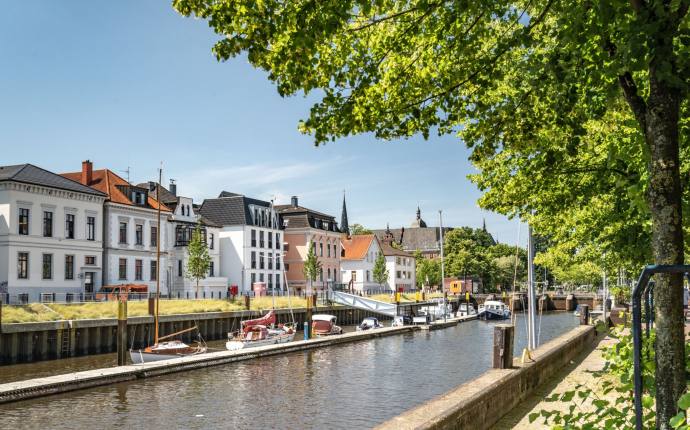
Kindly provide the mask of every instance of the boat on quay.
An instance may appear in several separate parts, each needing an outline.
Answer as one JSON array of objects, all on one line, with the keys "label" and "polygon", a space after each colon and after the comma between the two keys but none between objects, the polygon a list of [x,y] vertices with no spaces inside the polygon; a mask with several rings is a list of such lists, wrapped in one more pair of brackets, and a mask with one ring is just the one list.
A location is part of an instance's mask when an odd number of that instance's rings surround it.
[{"label": "boat on quay", "polygon": [[385,326],[379,322],[377,318],[373,317],[367,317],[365,318],[364,318],[361,324],[357,326],[356,331],[364,331],[374,329],[382,328]]},{"label": "boat on quay", "polygon": [[276,321],[275,311],[271,310],[267,314],[260,318],[241,322],[242,328],[238,334],[228,333],[228,340],[226,343],[226,349],[231,350],[237,350],[254,347],[285,343],[293,340],[296,332],[293,325],[287,324],[281,324],[274,328]]},{"label": "boat on quay", "polygon": [[325,336],[341,334],[343,333],[343,329],[340,326],[336,325],[337,318],[333,315],[327,314],[316,314],[312,316],[312,331],[315,336]]},{"label": "boat on quay", "polygon": [[508,319],[511,317],[511,313],[507,306],[501,301],[488,300],[483,304],[479,305],[479,308],[477,312],[477,317],[482,320],[499,320]]}]

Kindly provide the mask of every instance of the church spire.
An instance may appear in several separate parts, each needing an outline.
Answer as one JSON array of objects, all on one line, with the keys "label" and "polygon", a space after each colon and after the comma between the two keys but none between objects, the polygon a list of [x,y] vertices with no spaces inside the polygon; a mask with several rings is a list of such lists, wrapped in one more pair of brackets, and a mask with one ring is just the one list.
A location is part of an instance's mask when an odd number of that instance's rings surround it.
[{"label": "church spire", "polygon": [[343,191],[343,201],[341,218],[341,222],[340,224],[341,228],[341,232],[346,233],[349,238],[350,234],[349,226],[348,222],[346,204],[345,195],[345,191]]}]

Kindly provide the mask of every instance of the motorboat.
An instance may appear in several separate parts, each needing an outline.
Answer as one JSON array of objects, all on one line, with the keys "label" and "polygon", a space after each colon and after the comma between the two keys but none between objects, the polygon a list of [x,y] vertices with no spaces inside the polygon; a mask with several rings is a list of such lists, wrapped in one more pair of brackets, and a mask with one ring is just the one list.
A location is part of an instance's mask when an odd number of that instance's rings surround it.
[{"label": "motorboat", "polygon": [[150,362],[160,361],[200,354],[207,352],[207,346],[202,340],[196,344],[191,346],[179,340],[172,340],[163,342],[159,342],[164,339],[168,339],[180,334],[197,329],[193,326],[192,328],[166,336],[160,338],[154,344],[143,349],[136,350],[130,349],[130,360],[135,364],[142,364]]},{"label": "motorboat", "polygon": [[510,310],[504,303],[500,301],[488,300],[483,304],[479,306],[477,313],[478,318],[482,320],[501,320],[510,318],[511,314]]},{"label": "motorboat", "polygon": [[429,305],[427,306],[420,307],[418,313],[421,315],[429,315],[432,320],[439,319],[446,317],[452,317],[452,305],[442,298],[431,300]]},{"label": "motorboat", "polygon": [[391,327],[399,327],[413,324],[413,320],[411,316],[407,315],[396,315],[391,323]]},{"label": "motorboat", "polygon": [[460,303],[456,315],[458,317],[472,316],[477,315],[477,311],[476,310],[472,304],[464,303]]},{"label": "motorboat", "polygon": [[241,324],[242,327],[239,333],[228,333],[228,340],[226,343],[226,349],[231,350],[238,350],[248,348],[289,342],[293,340],[295,335],[295,330],[293,326],[286,324],[275,326],[276,320],[275,310],[271,310],[267,314],[260,318],[243,321]]},{"label": "motorboat", "polygon": [[373,329],[383,328],[385,326],[379,322],[377,318],[371,317],[367,317],[365,318],[364,318],[361,324],[357,326],[356,330],[359,331],[363,331]]},{"label": "motorboat", "polygon": [[312,331],[315,336],[325,336],[338,334],[342,334],[343,330],[340,326],[336,325],[336,317],[332,315],[328,314],[316,314],[312,316]]}]

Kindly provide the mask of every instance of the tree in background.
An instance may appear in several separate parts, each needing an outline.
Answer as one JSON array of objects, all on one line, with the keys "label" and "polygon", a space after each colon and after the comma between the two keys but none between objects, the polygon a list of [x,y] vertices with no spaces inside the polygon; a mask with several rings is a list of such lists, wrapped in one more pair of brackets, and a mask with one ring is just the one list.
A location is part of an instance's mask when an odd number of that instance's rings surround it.
[{"label": "tree in background", "polygon": [[[652,256],[655,264],[682,264],[684,260],[683,210],[679,140],[685,139],[690,75],[687,0],[632,0],[628,2],[584,2],[480,0],[473,2],[448,2],[423,0],[330,2],[263,0],[203,1],[173,0],[174,7],[183,14],[201,16],[221,37],[212,50],[220,60],[246,53],[250,63],[266,71],[282,96],[317,90],[321,97],[299,129],[313,135],[317,144],[353,134],[370,133],[381,139],[405,138],[418,133],[456,134],[473,149],[471,159],[480,172],[474,179],[486,193],[482,206],[531,221],[538,233],[594,240],[624,257]],[[666,274],[657,276],[654,294],[657,332],[656,345],[656,427],[666,429],[677,410],[677,401],[686,388],[682,276]],[[576,226],[580,219],[583,225],[568,233],[567,226]],[[617,240],[628,245],[617,251]]]},{"label": "tree in background", "polygon": [[373,271],[373,278],[375,282],[382,286],[387,283],[389,275],[389,271],[386,266],[386,261],[384,256],[382,252],[379,252],[375,260]]},{"label": "tree in background", "polygon": [[416,281],[418,288],[425,286],[439,286],[441,279],[441,268],[440,259],[428,259],[424,257],[418,249],[414,254],[416,262]]},{"label": "tree in background", "polygon": [[370,230],[361,225],[361,224],[356,223],[350,226],[350,231],[351,235],[373,234],[374,233]]},{"label": "tree in background", "polygon": [[187,247],[188,259],[185,273],[187,278],[196,282],[196,293],[199,294],[199,281],[206,278],[212,260],[208,252],[208,248],[206,243],[205,236],[200,224],[198,224],[192,233],[192,237]]},{"label": "tree in background", "polygon": [[309,248],[304,264],[303,269],[303,273],[305,277],[308,282],[308,289],[307,293],[312,295],[313,291],[313,282],[318,278],[322,271],[322,267],[321,263],[318,259],[315,252],[315,243],[311,241]]}]

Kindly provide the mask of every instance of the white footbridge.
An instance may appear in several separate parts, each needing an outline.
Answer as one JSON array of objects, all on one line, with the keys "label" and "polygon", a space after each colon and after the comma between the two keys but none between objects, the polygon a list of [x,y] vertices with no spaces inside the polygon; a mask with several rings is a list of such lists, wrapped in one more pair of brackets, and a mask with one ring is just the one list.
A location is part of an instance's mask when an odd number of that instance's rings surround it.
[{"label": "white footbridge", "polygon": [[397,313],[396,304],[383,302],[360,296],[339,291],[331,291],[329,293],[329,299],[335,303],[373,312],[392,317],[396,317]]}]

